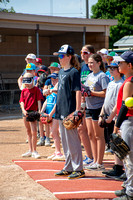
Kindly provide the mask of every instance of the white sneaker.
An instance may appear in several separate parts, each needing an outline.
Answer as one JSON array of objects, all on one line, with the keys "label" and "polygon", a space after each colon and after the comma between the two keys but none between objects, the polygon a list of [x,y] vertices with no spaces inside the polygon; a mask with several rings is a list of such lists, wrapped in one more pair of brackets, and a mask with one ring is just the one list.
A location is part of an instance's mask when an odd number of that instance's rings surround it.
[{"label": "white sneaker", "polygon": [[53,157],[52,160],[55,161],[65,161],[65,156],[63,154],[59,153],[60,154],[55,154],[57,155]]},{"label": "white sneaker", "polygon": [[97,162],[97,169],[95,170],[104,170],[105,169],[103,164],[98,164]]},{"label": "white sneaker", "polygon": [[31,157],[32,153],[33,152],[29,151],[23,154],[22,153],[22,157]]},{"label": "white sneaker", "polygon": [[52,158],[53,158],[57,155],[55,153],[53,154],[52,155],[47,157],[48,160],[52,160]]},{"label": "white sneaker", "polygon": [[38,153],[39,152],[35,151],[33,152],[32,153],[32,157],[37,159],[41,157]]},{"label": "white sneaker", "polygon": [[97,163],[91,162],[93,163],[88,164],[90,165],[84,166],[84,169],[88,170],[95,169],[97,167]]},{"label": "white sneaker", "polygon": [[50,146],[50,138],[46,137],[45,142],[45,146]]},{"label": "white sneaker", "polygon": [[51,148],[55,148],[55,144],[54,143],[51,147]]}]

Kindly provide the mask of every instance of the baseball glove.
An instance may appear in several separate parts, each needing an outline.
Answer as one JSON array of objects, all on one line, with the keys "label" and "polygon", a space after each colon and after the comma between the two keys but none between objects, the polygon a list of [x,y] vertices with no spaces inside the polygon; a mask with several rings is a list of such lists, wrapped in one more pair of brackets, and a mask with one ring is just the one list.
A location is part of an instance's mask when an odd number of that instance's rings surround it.
[{"label": "baseball glove", "polygon": [[109,123],[106,123],[107,115],[105,113],[102,117],[101,115],[102,119],[101,122],[99,124],[100,127],[103,128],[108,127]]},{"label": "baseball glove", "polygon": [[[76,111],[72,113],[71,114],[64,118],[63,123],[64,127],[69,130],[72,129],[76,128],[81,124],[83,116],[84,116],[83,112],[79,111]],[[75,118],[78,117],[78,119]]]},{"label": "baseball glove", "polygon": [[89,88],[90,87],[84,86],[86,85],[81,84],[81,92],[82,96],[86,97],[91,96],[91,92]]},{"label": "baseball glove", "polygon": [[110,146],[111,148],[120,160],[122,160],[129,154],[130,150],[129,146],[128,146],[124,140],[122,139],[120,135],[113,133],[112,133],[110,141]]},{"label": "baseball glove", "polygon": [[47,115],[43,114],[41,114],[40,119],[43,124],[51,123],[52,122],[52,118],[51,120],[49,120]]},{"label": "baseball glove", "polygon": [[34,122],[34,121],[38,120],[39,122],[40,118],[40,114],[36,111],[32,111],[28,113],[26,117],[26,121]]},{"label": "baseball glove", "polygon": [[47,75],[44,71],[43,75],[42,73],[40,77],[39,76],[38,86],[40,87],[44,87],[45,82],[47,79]]}]

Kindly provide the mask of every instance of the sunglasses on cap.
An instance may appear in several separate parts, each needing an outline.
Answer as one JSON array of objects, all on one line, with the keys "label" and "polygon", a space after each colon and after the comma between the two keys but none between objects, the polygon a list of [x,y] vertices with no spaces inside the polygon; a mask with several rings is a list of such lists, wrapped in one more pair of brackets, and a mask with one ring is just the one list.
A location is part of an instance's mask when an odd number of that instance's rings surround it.
[{"label": "sunglasses on cap", "polygon": [[81,54],[86,55],[90,54],[90,52],[84,51],[80,51]]},{"label": "sunglasses on cap", "polygon": [[66,56],[64,54],[60,54],[59,53],[58,58],[62,59]]},{"label": "sunglasses on cap", "polygon": [[33,77],[24,77],[22,81],[22,83],[27,84],[31,84],[33,80]]},{"label": "sunglasses on cap", "polygon": [[114,70],[119,68],[116,67],[109,67],[108,69],[112,71],[114,71]]}]

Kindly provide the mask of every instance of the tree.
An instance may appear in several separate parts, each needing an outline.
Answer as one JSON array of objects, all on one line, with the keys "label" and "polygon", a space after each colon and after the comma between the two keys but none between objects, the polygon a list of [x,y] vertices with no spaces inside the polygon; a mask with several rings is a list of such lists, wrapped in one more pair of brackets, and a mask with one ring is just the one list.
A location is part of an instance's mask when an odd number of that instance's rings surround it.
[{"label": "tree", "polygon": [[133,20],[132,22],[133,16],[133,4],[132,0],[98,0],[97,4],[93,5],[92,8],[92,18],[99,19],[97,18],[104,19],[117,19],[118,21],[118,25],[116,26],[112,26],[110,29],[109,47],[112,48],[113,48],[113,43],[117,41],[126,35],[132,35],[133,33]]},{"label": "tree", "polygon": [[[0,12],[9,12],[14,13],[15,12],[12,6],[10,9],[2,8],[0,8]],[[5,5],[11,1],[9,0],[0,0],[0,3]]]}]

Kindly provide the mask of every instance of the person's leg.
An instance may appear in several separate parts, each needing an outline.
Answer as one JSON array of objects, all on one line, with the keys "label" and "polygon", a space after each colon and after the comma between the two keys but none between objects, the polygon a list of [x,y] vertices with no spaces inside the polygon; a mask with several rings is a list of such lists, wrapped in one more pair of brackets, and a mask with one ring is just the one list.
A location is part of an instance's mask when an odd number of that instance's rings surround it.
[{"label": "person's leg", "polygon": [[[45,127],[46,137],[45,142],[45,146],[50,146],[50,137],[49,139],[50,135],[50,124],[48,122],[46,125],[45,123]],[[51,123],[52,123],[52,122],[51,121]]]},{"label": "person's leg", "polygon": [[37,137],[37,121],[33,122],[30,122],[31,129],[32,137],[32,145],[33,151],[36,151]]},{"label": "person's leg", "polygon": [[132,197],[133,199],[133,117],[129,117],[127,121],[126,119],[122,124],[121,129],[121,133],[122,131],[121,135],[123,139],[128,145],[130,147],[130,151],[128,156],[124,159],[124,163],[126,175],[127,176],[126,187],[126,194]]},{"label": "person's leg", "polygon": [[28,138],[29,150],[30,151],[32,152],[33,148],[32,150],[32,136],[30,124],[27,120],[26,122],[26,117],[23,117],[24,123],[26,130]]},{"label": "person's leg", "polygon": [[73,170],[73,167],[72,166],[70,152],[68,146],[67,136],[67,132],[64,130],[66,130],[64,126],[63,125],[62,121],[60,119],[59,121],[59,128],[61,136],[61,140],[64,153],[65,157],[65,165],[63,169],[64,170],[70,172],[74,171]]},{"label": "person's leg", "polygon": [[91,148],[90,140],[87,132],[87,128],[86,124],[85,117],[83,117],[82,122],[82,123],[78,128],[78,133],[82,143],[86,152],[88,158],[89,157],[91,160],[93,158]]},{"label": "person's leg", "polygon": [[105,147],[104,130],[103,128],[99,127],[98,122],[99,121],[95,121],[93,120],[92,122],[95,135],[95,136],[97,143],[97,162],[98,164],[102,164],[103,159],[104,155]]},{"label": "person's leg", "polygon": [[97,160],[97,145],[95,135],[94,136],[94,131],[92,123],[92,119],[90,118],[86,118],[86,124],[89,137],[91,145],[92,152],[94,160],[94,164]]},{"label": "person's leg", "polygon": [[53,123],[51,129],[51,133],[54,140],[55,148],[55,152],[57,153],[61,153],[60,143],[59,128],[59,124],[58,120],[54,119],[53,118]]}]

